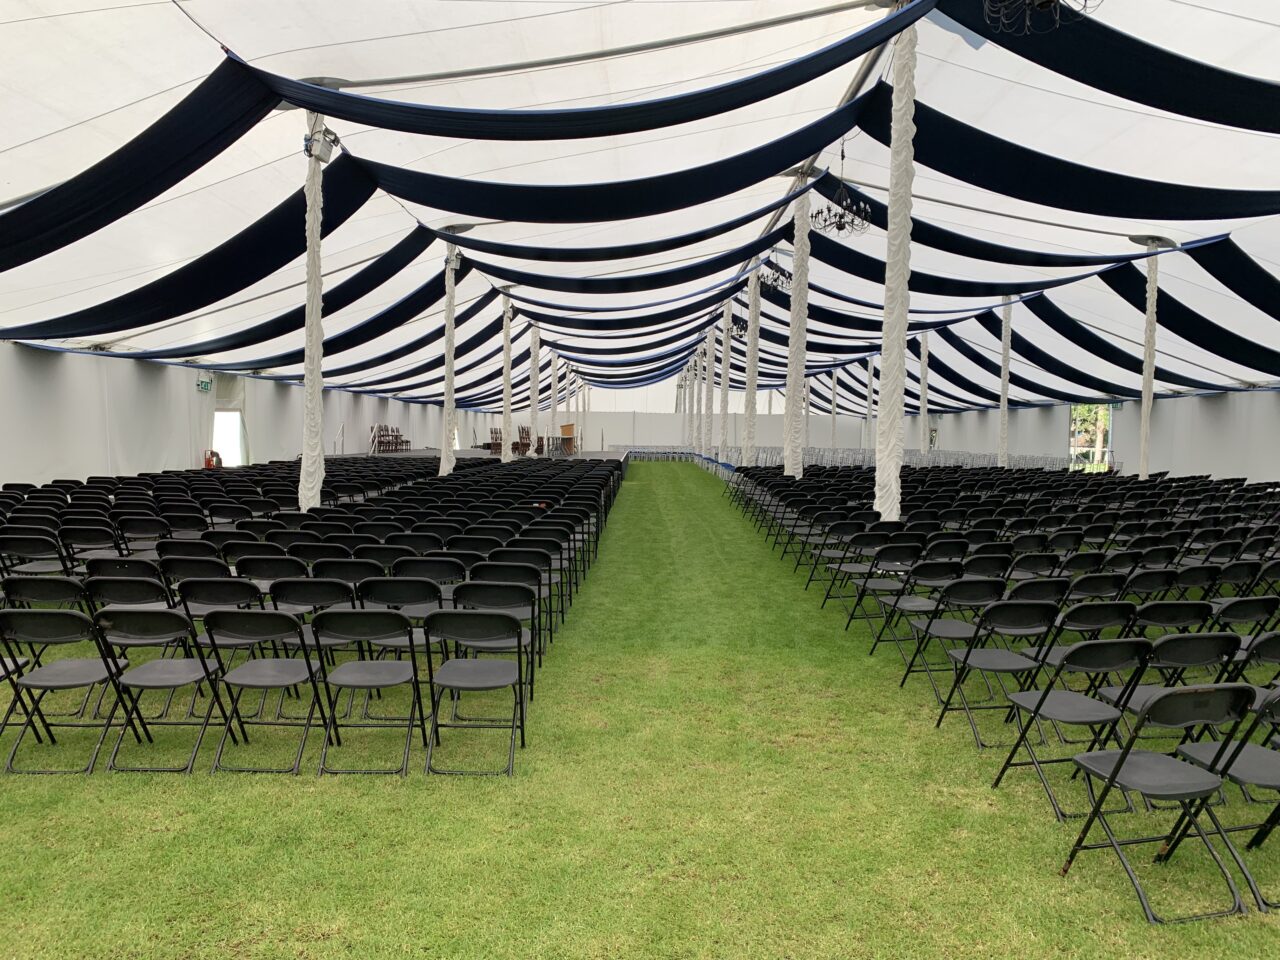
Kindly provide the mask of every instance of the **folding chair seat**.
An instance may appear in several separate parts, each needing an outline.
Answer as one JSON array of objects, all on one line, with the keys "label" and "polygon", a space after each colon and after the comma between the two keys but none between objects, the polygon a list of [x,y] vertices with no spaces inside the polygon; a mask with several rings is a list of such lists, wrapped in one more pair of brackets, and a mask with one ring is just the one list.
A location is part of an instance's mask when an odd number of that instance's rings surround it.
[{"label": "folding chair seat", "polygon": [[[204,621],[205,630],[200,639],[223,669],[222,682],[230,697],[229,712],[215,753],[212,770],[220,771],[297,774],[315,716],[318,711],[321,729],[327,729],[328,719],[325,700],[319,689],[320,661],[319,649],[309,643],[300,623],[294,616],[272,610],[212,610]],[[222,761],[228,738],[234,746],[245,747],[249,745],[248,727],[301,727],[301,734],[291,767],[233,766]],[[311,688],[310,704],[305,717],[289,718],[282,713],[285,697],[307,687]],[[246,716],[241,709],[241,701],[246,691],[260,691],[263,700],[254,716]],[[272,692],[280,693],[280,703],[275,719],[266,719],[265,701]],[[246,653],[246,659],[237,667],[226,666],[237,653]],[[300,656],[279,656],[281,650],[299,650]]]},{"label": "folding chair seat", "polygon": [[[1049,679],[1040,687],[1035,686],[1043,668],[1030,681],[1026,689],[1008,694],[1020,732],[991,787],[998,788],[1010,768],[1031,766],[1035,769],[1056,818],[1060,823],[1070,816],[1084,816],[1064,812],[1046,774],[1045,766],[1073,762],[1074,756],[1040,757],[1030,735],[1033,728],[1041,729],[1045,721],[1057,728],[1064,726],[1084,726],[1090,731],[1089,750],[1104,746],[1116,736],[1117,727],[1123,715],[1120,707],[1067,687],[1066,680],[1071,673],[1102,676],[1127,672],[1126,691],[1138,684],[1152,652],[1151,642],[1140,639],[1090,639],[1055,648],[1053,659],[1043,658],[1049,666]],[[1081,627],[1116,618],[1102,615],[1103,611],[1078,611],[1069,621]],[[1016,760],[1020,750],[1026,750],[1027,760]],[[1095,635],[1099,630],[1080,630]],[[1122,694],[1121,706],[1126,699]]]},{"label": "folding chair seat", "polygon": [[[426,623],[427,643],[438,642],[443,649],[452,644],[455,653],[436,670],[432,681],[431,730],[428,738],[427,773],[513,775],[517,731],[523,748],[525,741],[524,706],[520,656],[511,660],[464,656],[460,654],[486,652],[505,646],[518,646],[521,638],[521,622],[509,613],[491,610],[447,610],[429,614]],[[507,728],[507,723],[484,720],[440,720],[440,702],[445,693],[459,699],[465,694],[499,690],[510,687],[513,697],[507,767],[497,770],[443,769],[434,765],[433,759],[441,728]]]},{"label": "folding chair seat", "polygon": [[1179,633],[1167,634],[1155,641],[1148,667],[1159,673],[1162,683],[1147,683],[1130,689],[1109,685],[1098,688],[1097,695],[1102,700],[1120,705],[1128,712],[1139,713],[1165,689],[1174,686],[1186,686],[1188,671],[1194,671],[1208,677],[1203,682],[1220,683],[1230,676],[1235,668],[1235,657],[1241,646],[1241,638],[1236,634],[1221,632],[1217,633]]},{"label": "folding chair seat", "polygon": [[[106,659],[92,620],[79,610],[0,610],[0,655],[7,663],[8,677],[21,724],[6,761],[6,772],[52,774],[93,772],[99,752],[121,704],[113,682],[128,665],[127,661]],[[16,765],[17,754],[29,730],[40,745],[55,745],[58,741],[53,729],[76,728],[98,732],[86,766],[79,769],[19,769]],[[42,704],[48,694],[69,691],[85,691],[86,705],[95,689],[114,692],[111,708],[104,716],[97,710],[72,714],[85,719],[51,719]],[[74,655],[47,661],[41,656],[56,648],[69,648]],[[141,735],[128,713],[124,718],[140,741]]]},{"label": "folding chair seat", "polygon": [[[895,595],[900,591],[902,579],[919,560],[922,552],[919,545],[912,543],[895,544],[891,543],[878,548],[872,553],[864,573],[857,575],[850,574],[848,578],[858,584],[851,603],[845,603],[849,598],[846,593],[838,596],[848,613],[845,626],[846,632],[855,618],[871,619],[875,615],[883,616],[887,613],[884,604],[886,597]],[[874,613],[864,608],[866,601],[872,601],[877,605]]]},{"label": "folding chair seat", "polygon": [[[1187,731],[1208,725],[1228,728],[1226,740],[1233,740],[1253,701],[1253,691],[1246,685],[1223,684],[1164,689],[1143,708],[1121,748],[1078,753],[1073,763],[1085,774],[1093,805],[1061,871],[1065,876],[1082,850],[1110,848],[1121,861],[1149,923],[1172,922],[1154,913],[1142,882],[1123,851],[1126,846],[1149,843],[1161,843],[1155,862],[1166,864],[1187,832],[1193,830],[1204,844],[1228,888],[1232,902],[1228,908],[1177,919],[1188,920],[1244,913],[1245,908],[1235,882],[1212,841],[1217,839],[1239,860],[1230,839],[1211,815],[1212,832],[1206,830],[1199,817],[1224,784],[1221,776],[1194,764],[1165,754],[1135,748],[1147,724]],[[1113,789],[1141,795],[1147,801],[1175,802],[1181,810],[1172,829],[1149,837],[1117,838],[1103,807]],[[1095,822],[1101,824],[1106,836],[1105,842],[1087,843]]]},{"label": "folding chair seat", "polygon": [[836,587],[845,584],[850,578],[864,575],[868,572],[871,559],[876,550],[888,544],[890,535],[883,532],[861,531],[840,539],[840,556],[825,565],[831,576],[822,605],[834,596]]},{"label": "folding chair seat", "polygon": [[983,578],[966,574],[961,578],[944,585],[935,593],[936,605],[926,616],[914,617],[907,620],[915,639],[915,647],[899,686],[903,686],[912,673],[925,672],[939,704],[943,697],[932,674],[941,669],[951,670],[950,659],[940,661],[929,658],[929,648],[935,641],[942,644],[966,643],[972,639],[977,629],[972,619],[980,611],[1003,597],[1006,582],[1001,578]]},{"label": "folding chair seat", "polygon": [[[426,679],[429,684],[433,673],[430,651],[416,640],[410,619],[396,610],[328,609],[315,614],[311,624],[318,648],[325,649],[343,646],[356,650],[356,658],[331,667],[320,657],[320,680],[328,701],[327,735],[321,752],[319,774],[407,774],[415,726],[427,747],[427,731],[421,696],[418,653],[426,653]],[[394,728],[400,721],[406,724],[406,734],[400,766],[393,768],[336,768],[328,764],[329,749],[342,746],[342,728]],[[407,687],[409,703],[405,718],[374,718],[366,711],[363,723],[352,720],[340,723],[337,701],[344,690],[354,698],[357,692],[380,693],[398,687]],[[376,651],[393,652],[395,659],[375,657]]]},{"label": "folding chair seat", "polygon": [[[975,625],[975,629],[965,646],[948,648],[946,652],[954,667],[952,685],[942,704],[935,726],[940,727],[947,713],[960,709],[966,714],[977,745],[981,749],[987,746],[978,728],[975,710],[1008,711],[1009,706],[997,692],[1007,694],[1003,684],[1002,676],[1033,676],[1039,666],[1034,649],[1018,652],[994,641],[1034,641],[1033,647],[1046,639],[1054,627],[1058,611],[1057,603],[1039,601],[1001,600],[990,604],[982,610]],[[982,702],[970,702],[964,688],[966,680],[975,671],[982,675],[987,687],[988,699]],[[998,686],[993,689],[986,675],[995,675]],[[959,706],[951,705],[958,696]]]},{"label": "folding chair seat", "polygon": [[900,585],[897,595],[883,605],[884,617],[871,649],[872,654],[888,633],[888,639],[897,645],[905,663],[908,659],[893,625],[912,615],[930,614],[938,607],[938,593],[949,584],[958,580],[964,575],[963,564],[957,560],[936,560],[924,559],[914,564],[900,579]]}]

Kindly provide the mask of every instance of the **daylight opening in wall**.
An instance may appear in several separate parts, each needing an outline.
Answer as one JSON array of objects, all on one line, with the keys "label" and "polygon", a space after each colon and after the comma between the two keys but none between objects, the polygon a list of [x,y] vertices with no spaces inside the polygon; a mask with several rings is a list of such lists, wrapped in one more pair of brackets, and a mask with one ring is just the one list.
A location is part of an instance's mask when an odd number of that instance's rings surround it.
[{"label": "daylight opening in wall", "polygon": [[242,414],[238,411],[216,411],[214,417],[212,447],[220,456],[223,467],[236,467],[244,465],[245,458],[242,442]]},{"label": "daylight opening in wall", "polygon": [[1069,445],[1068,452],[1073,469],[1089,472],[1104,472],[1112,469],[1113,457],[1113,440],[1112,436],[1113,406],[1109,404],[1073,404],[1071,410]]}]

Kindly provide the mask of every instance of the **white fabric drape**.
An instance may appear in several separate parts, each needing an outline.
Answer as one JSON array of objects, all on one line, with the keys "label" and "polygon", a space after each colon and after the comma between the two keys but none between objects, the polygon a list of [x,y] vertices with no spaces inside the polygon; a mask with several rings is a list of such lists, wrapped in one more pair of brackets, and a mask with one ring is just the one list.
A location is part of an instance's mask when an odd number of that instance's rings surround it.
[{"label": "white fabric drape", "polygon": [[[1139,479],[1147,479],[1149,474],[1150,421],[1154,397],[1154,381],[1156,354],[1158,277],[1158,256],[1149,256],[1146,263],[1147,274],[1142,387],[1140,415],[1139,457],[1138,472]],[[1158,245],[1152,242],[1147,248],[1154,253]]]},{"label": "white fabric drape", "polygon": [[540,381],[540,331],[536,325],[530,324],[530,356],[529,389],[530,411],[530,438],[529,455],[535,457],[539,433],[539,410],[541,402]]},{"label": "white fabric drape", "polygon": [[767,393],[767,414],[771,416],[773,415],[773,399],[777,389],[770,389]]},{"label": "white fabric drape", "polygon": [[742,447],[742,466],[754,466],[756,462],[755,439],[756,435],[759,346],[760,306],[759,274],[757,270],[752,272],[748,286],[749,303],[744,394],[744,431]]},{"label": "white fabric drape", "polygon": [[837,371],[833,370],[830,377],[830,394],[831,398],[830,417],[830,449],[835,450],[837,445]]},{"label": "white fabric drape", "polygon": [[783,444],[784,474],[798,479],[803,476],[804,416],[804,381],[807,335],[810,208],[809,195],[806,191],[795,202],[791,301],[788,334],[788,356],[784,413]]},{"label": "white fabric drape", "polygon": [[732,322],[732,304],[728,300],[723,307],[720,365],[721,391],[720,396],[720,418],[719,435],[716,459],[724,463],[728,444],[728,420],[729,380]]},{"label": "white fabric drape", "polygon": [[874,357],[869,357],[866,362],[867,372],[867,393],[865,425],[867,434],[864,445],[875,451],[876,423],[876,361]]},{"label": "white fabric drape", "polygon": [[706,329],[706,350],[703,417],[703,442],[702,455],[712,457],[715,452],[713,434],[714,387],[716,348],[716,326],[713,324]]},{"label": "white fabric drape", "polygon": [[512,306],[509,297],[503,294],[503,390],[501,430],[502,446],[500,458],[504,463],[512,460],[513,425],[512,420],[512,357],[511,336]]},{"label": "white fabric drape", "polygon": [[999,414],[999,429],[997,459],[998,465],[1003,468],[1008,468],[1008,444],[1009,422],[1008,401],[1011,343],[1012,299],[1006,295],[1003,299],[1001,326],[1001,372]]},{"label": "white fabric drape", "polygon": [[696,401],[696,383],[697,359],[696,354],[685,370],[686,379],[684,416],[685,446],[691,450],[695,449],[695,435],[694,420]]},{"label": "white fabric drape", "polygon": [[703,452],[703,425],[702,412],[704,392],[702,388],[701,378],[705,367],[705,346],[699,352],[694,361],[694,381],[693,385],[694,395],[692,430],[692,449],[695,454],[700,456]]},{"label": "white fabric drape", "polygon": [[584,441],[584,445],[587,442],[591,404],[591,390],[590,385],[585,385],[583,392],[582,429],[582,434]]},{"label": "white fabric drape", "polygon": [[560,389],[559,356],[553,351],[551,367],[551,405],[548,447],[547,451],[549,455],[551,446],[555,443],[559,433],[559,393]]},{"label": "white fabric drape", "polygon": [[451,474],[456,463],[455,438],[457,431],[457,413],[455,399],[455,321],[456,291],[455,274],[458,264],[457,247],[451,243],[446,248],[444,316],[444,378],[443,435],[440,458],[439,476],[447,476]]},{"label": "white fabric drape", "polygon": [[804,442],[804,446],[806,450],[811,446],[811,434],[812,416],[813,412],[811,394],[811,379],[806,377],[804,387],[804,427],[803,432]]},{"label": "white fabric drape", "polygon": [[[304,193],[306,204],[305,236],[306,240],[306,280],[304,360],[303,429],[298,495],[300,509],[305,512],[320,505],[325,472],[323,441],[323,371],[322,280],[321,252],[323,203],[322,182],[322,160],[313,153],[308,159]],[[313,140],[320,138],[325,130],[324,117],[308,111],[306,116],[310,135]]]},{"label": "white fabric drape", "polygon": [[928,332],[921,334],[920,341],[920,380],[919,447],[922,453],[927,453],[929,449],[930,428],[928,411],[929,407],[928,384],[929,350]]},{"label": "white fabric drape", "polygon": [[885,317],[882,347],[881,400],[876,435],[875,507],[885,521],[899,520],[901,495],[901,468],[904,456],[904,404],[906,373],[905,361],[909,314],[909,294],[912,187],[914,176],[913,150],[916,47],[916,31],[913,25],[900,33],[897,39],[892,72],[893,82],[885,287]]}]

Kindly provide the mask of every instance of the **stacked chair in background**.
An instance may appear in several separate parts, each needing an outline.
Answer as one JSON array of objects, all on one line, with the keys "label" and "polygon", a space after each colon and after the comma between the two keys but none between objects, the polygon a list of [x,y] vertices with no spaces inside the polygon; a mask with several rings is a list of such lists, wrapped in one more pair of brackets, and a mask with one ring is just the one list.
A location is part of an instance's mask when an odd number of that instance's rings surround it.
[{"label": "stacked chair in background", "polygon": [[[81,772],[91,772],[106,747],[109,769],[192,772],[207,733],[216,738],[212,769],[299,773],[310,736],[320,736],[320,773],[407,773],[416,742],[433,773],[512,773],[545,655],[595,557],[601,533],[622,480],[618,461],[527,461],[459,460],[452,476],[439,478],[436,458],[329,458],[321,508],[298,511],[296,461],[216,471],[192,471],[5,486],[0,491],[0,588],[0,683],[9,689],[0,734],[8,737],[7,772],[77,772],[33,767],[74,727],[90,740]],[[496,728],[509,734],[505,764],[496,770],[442,769],[436,759],[442,729]],[[342,765],[344,738],[364,727],[400,733],[404,740],[386,764]],[[184,762],[162,765],[151,759],[157,729],[187,727],[192,743]],[[254,766],[254,743],[287,744],[290,762]],[[463,704],[479,695],[486,708],[507,689],[510,707],[493,717],[467,716]]]},{"label": "stacked chair in background", "polygon": [[[868,653],[891,646],[903,660],[900,686],[919,684],[932,695],[937,727],[962,716],[978,746],[1001,756],[992,787],[1024,769],[1035,773],[1057,821],[1083,820],[1061,871],[1065,876],[1082,850],[1109,849],[1118,857],[1149,922],[1167,922],[1153,908],[1129,851],[1148,844],[1165,871],[1185,842],[1199,848],[1220,873],[1227,895],[1225,906],[1179,920],[1246,913],[1237,873],[1260,911],[1272,908],[1251,870],[1280,816],[1280,484],[1200,477],[1132,477],[1047,470],[946,467],[903,469],[901,520],[884,522],[874,508],[874,472],[860,467],[807,468],[800,481],[764,466],[736,470],[725,491],[815,596],[815,605],[842,607],[846,631],[857,620],[869,629]],[[1159,828],[1152,835],[1118,836],[1115,823],[1124,815]],[[1247,836],[1243,852],[1231,839]]]}]

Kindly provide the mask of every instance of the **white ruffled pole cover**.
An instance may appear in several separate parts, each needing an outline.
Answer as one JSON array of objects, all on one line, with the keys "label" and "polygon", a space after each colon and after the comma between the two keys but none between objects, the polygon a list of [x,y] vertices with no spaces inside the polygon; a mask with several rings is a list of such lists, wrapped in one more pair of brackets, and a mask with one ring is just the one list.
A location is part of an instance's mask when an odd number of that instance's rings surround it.
[{"label": "white ruffled pole cover", "polygon": [[589,384],[584,386],[583,395],[583,407],[582,416],[583,424],[582,433],[585,444],[588,434],[588,429],[591,406],[591,388]]},{"label": "white ruffled pole cover", "polygon": [[759,273],[756,269],[750,276],[748,287],[749,304],[744,393],[744,427],[742,447],[742,466],[756,466],[755,442],[757,419],[760,307],[760,282]]},{"label": "white ruffled pole cover", "polygon": [[808,285],[810,246],[809,238],[810,216],[809,195],[807,191],[796,200],[794,214],[793,258],[791,299],[788,332],[788,349],[783,436],[784,474],[799,479],[803,477],[804,417],[804,381],[807,333]]},{"label": "white ruffled pole cover", "polygon": [[732,303],[727,301],[724,305],[721,338],[720,371],[721,382],[720,403],[720,426],[716,460],[724,463],[728,444],[728,414],[732,316]]},{"label": "white ruffled pole cover", "polygon": [[[553,351],[551,369],[551,403],[549,437],[549,445],[555,442],[555,438],[559,436],[559,393],[560,389],[559,356]],[[551,453],[549,447],[547,453]]]},{"label": "white ruffled pole cover", "polygon": [[830,411],[830,449],[834,450],[837,446],[837,371],[833,370],[830,377],[830,394],[831,398]]},{"label": "white ruffled pole cover", "polygon": [[[322,160],[315,154],[309,156],[304,191],[306,203],[305,237],[306,241],[306,281],[304,363],[303,431],[298,493],[299,507],[304,512],[320,505],[325,472],[323,440],[323,372],[322,279],[321,253],[323,201],[322,184]],[[308,111],[307,119],[310,136],[314,139],[323,135],[324,117]]]},{"label": "white ruffled pole cover", "polygon": [[901,516],[901,469],[904,457],[904,405],[906,374],[905,362],[909,315],[909,294],[912,187],[914,176],[914,114],[916,47],[916,29],[912,26],[898,34],[892,72],[893,86],[885,286],[885,312],[881,366],[881,402],[876,437],[875,508],[884,520],[895,521]]},{"label": "white ruffled pole cover", "polygon": [[710,457],[714,454],[713,425],[714,391],[716,347],[716,330],[714,324],[707,327],[706,336],[706,376],[704,385],[703,432],[703,447],[700,452],[705,456]]},{"label": "white ruffled pole cover", "polygon": [[806,378],[804,388],[804,446],[806,450],[812,445],[810,440],[813,410],[811,396],[811,382],[810,378]]},{"label": "white ruffled pole cover", "polygon": [[511,338],[512,306],[509,297],[503,294],[503,389],[501,429],[502,445],[500,460],[505,463],[513,460],[512,448],[513,432],[512,409],[512,353]]},{"label": "white ruffled pole cover", "polygon": [[697,361],[695,356],[686,367],[685,372],[684,428],[684,446],[688,449],[692,449],[694,441],[694,400],[696,377],[696,369]]},{"label": "white ruffled pole cover", "polygon": [[868,448],[875,451],[876,426],[876,362],[874,357],[869,357],[866,362],[867,372],[866,428]]},{"label": "white ruffled pole cover", "polygon": [[530,439],[529,456],[533,457],[537,456],[536,450],[539,433],[539,410],[541,402],[540,365],[540,331],[536,325],[530,324],[530,360],[529,383],[530,419]]},{"label": "white ruffled pole cover", "polygon": [[1001,327],[1001,370],[999,416],[999,429],[997,459],[998,466],[1008,468],[1008,449],[1009,419],[1008,402],[1011,344],[1012,298],[1006,295],[1003,299]]},{"label": "white ruffled pole cover", "polygon": [[702,413],[704,392],[702,388],[701,378],[703,375],[705,358],[702,349],[695,358],[694,401],[692,447],[693,452],[697,455],[701,455],[703,443],[703,422]]},{"label": "white ruffled pole cover", "polygon": [[929,363],[929,349],[928,332],[921,334],[920,341],[920,382],[919,445],[921,452],[927,454],[929,447],[930,428],[929,423],[928,371]]},{"label": "white ruffled pole cover", "polygon": [[444,319],[444,383],[443,436],[439,470],[439,476],[448,476],[454,468],[456,460],[454,441],[457,430],[457,414],[455,400],[455,308],[456,304],[455,273],[458,263],[458,258],[455,245],[451,243],[446,248]]},{"label": "white ruffled pole cover", "polygon": [[[1149,475],[1150,424],[1154,399],[1154,382],[1156,355],[1158,286],[1158,256],[1149,256],[1146,262],[1147,273],[1143,363],[1143,374],[1140,416],[1140,439],[1138,473],[1139,479],[1147,479]],[[1159,246],[1152,242],[1147,248],[1153,253]]]}]

